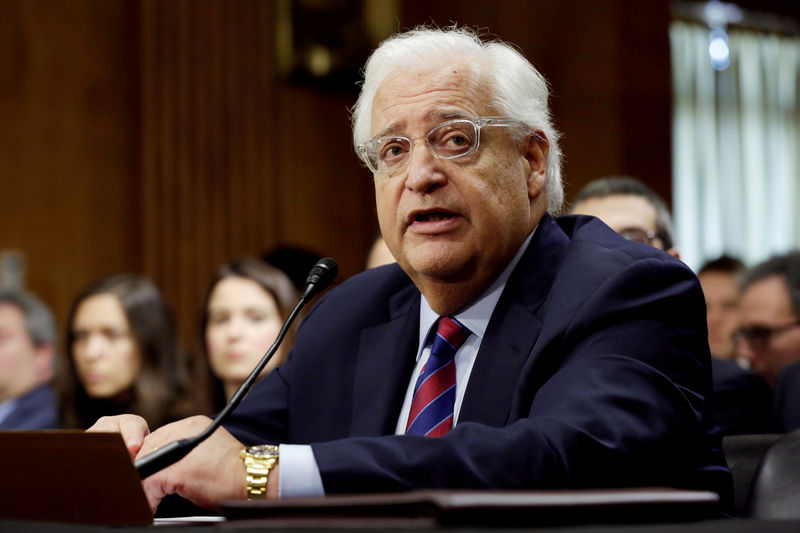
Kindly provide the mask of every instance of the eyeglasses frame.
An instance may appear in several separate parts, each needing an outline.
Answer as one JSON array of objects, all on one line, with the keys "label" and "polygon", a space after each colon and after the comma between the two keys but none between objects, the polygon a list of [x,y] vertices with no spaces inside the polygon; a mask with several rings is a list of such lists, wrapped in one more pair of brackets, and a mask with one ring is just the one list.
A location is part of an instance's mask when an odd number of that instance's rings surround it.
[{"label": "eyeglasses frame", "polygon": [[[528,128],[529,126],[520,120],[505,116],[486,116],[482,117],[464,117],[456,118],[440,123],[429,130],[424,136],[412,138],[402,135],[390,135],[378,137],[357,146],[359,156],[373,173],[391,176],[405,169],[409,164],[417,141],[423,140],[429,152],[434,158],[442,160],[451,160],[463,157],[473,153],[479,149],[482,129],[488,126],[518,126]],[[466,152],[450,156],[442,156],[436,153],[431,147],[428,138],[432,132],[442,127],[457,122],[468,122],[472,124],[476,133],[476,141],[473,148]],[[408,141],[410,147],[408,155],[403,164],[392,170],[380,170],[375,168],[367,155],[368,145],[376,146],[380,142],[387,139],[402,139]]]},{"label": "eyeglasses frame", "polygon": [[[617,232],[627,240],[630,240],[634,242],[639,242],[643,244],[647,244],[652,246],[653,242],[657,239],[663,240],[659,234],[655,231],[651,230],[645,230],[642,228],[634,226],[630,227],[627,227],[620,230]],[[632,232],[641,232],[644,236],[647,242],[638,241],[630,236],[628,235]]]},{"label": "eyeglasses frame", "polygon": [[[737,329],[732,335],[734,342],[745,340],[754,351],[762,351],[768,346],[774,336],[787,331],[800,325],[800,319],[796,319],[792,322],[781,326],[772,327],[758,326]],[[755,342],[752,341],[757,338],[762,339]]]}]

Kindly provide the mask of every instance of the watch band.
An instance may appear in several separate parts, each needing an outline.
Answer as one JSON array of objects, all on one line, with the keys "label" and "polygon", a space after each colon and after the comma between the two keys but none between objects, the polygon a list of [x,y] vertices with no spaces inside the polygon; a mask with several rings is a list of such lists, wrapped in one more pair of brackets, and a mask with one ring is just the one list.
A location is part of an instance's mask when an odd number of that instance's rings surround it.
[{"label": "watch band", "polygon": [[265,499],[267,487],[270,472],[278,462],[279,458],[279,447],[276,445],[258,445],[243,449],[240,453],[240,457],[243,459],[247,474],[246,480],[247,499]]}]

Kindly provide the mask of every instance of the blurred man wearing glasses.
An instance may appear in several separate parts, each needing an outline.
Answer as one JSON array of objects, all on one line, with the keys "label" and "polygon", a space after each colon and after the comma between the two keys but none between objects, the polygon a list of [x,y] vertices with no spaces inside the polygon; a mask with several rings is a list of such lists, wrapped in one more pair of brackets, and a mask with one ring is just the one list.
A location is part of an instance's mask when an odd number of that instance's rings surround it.
[{"label": "blurred man wearing glasses", "polygon": [[570,209],[570,214],[582,214],[596,216],[618,233],[627,239],[653,246],[679,258],[678,250],[674,246],[671,214],[662,199],[649,187],[635,178],[624,176],[614,176],[594,180],[585,186],[576,196]]},{"label": "blurred man wearing glasses", "polygon": [[792,252],[787,254],[774,257],[748,270],[743,277],[739,327],[735,334],[737,356],[748,361],[753,371],[760,375],[770,384],[774,386],[777,378],[782,369],[793,362],[800,360],[800,252]]},{"label": "blurred man wearing glasses", "polygon": [[[361,273],[325,294],[304,322],[286,363],[256,384],[226,425],[184,459],[143,482],[152,504],[175,490],[206,506],[223,499],[401,491],[417,489],[509,489],[659,486],[711,489],[729,496],[730,478],[715,435],[711,435],[709,358],[699,282],[686,266],[652,249],[624,240],[593,217],[552,217],[562,209],[558,135],[549,118],[547,82],[512,45],[483,41],[468,29],[420,29],[393,36],[370,57],[353,119],[354,147],[372,174],[381,233],[397,262]],[[133,453],[141,455],[203,428],[208,420],[196,416],[149,433],[141,418],[102,419],[94,430],[120,430]],[[248,477],[252,464],[261,462],[261,475]]]},{"label": "blurred man wearing glasses", "polygon": [[782,432],[800,427],[800,251],[794,251],[783,255],[776,256],[748,270],[743,277],[739,327],[734,335],[736,355],[750,363],[751,368],[775,388],[775,404]]}]

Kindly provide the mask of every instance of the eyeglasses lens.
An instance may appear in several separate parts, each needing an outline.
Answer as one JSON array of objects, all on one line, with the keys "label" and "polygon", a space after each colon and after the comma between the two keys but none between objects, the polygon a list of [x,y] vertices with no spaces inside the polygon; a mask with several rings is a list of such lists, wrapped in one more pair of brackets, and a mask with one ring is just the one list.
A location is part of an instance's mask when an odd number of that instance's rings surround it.
[{"label": "eyeglasses lens", "polygon": [[468,154],[476,148],[478,141],[478,129],[475,124],[470,121],[464,120],[456,120],[441,124],[430,131],[427,137],[428,146],[436,156],[447,159],[457,157]]},{"label": "eyeglasses lens", "polygon": [[620,231],[620,235],[624,237],[625,239],[644,244],[650,244],[650,239],[646,231],[638,228],[631,228]]},{"label": "eyeglasses lens", "polygon": [[768,345],[773,332],[770,329],[761,327],[753,327],[751,328],[741,329],[734,334],[734,340],[745,340],[753,350],[758,351],[764,350]]}]

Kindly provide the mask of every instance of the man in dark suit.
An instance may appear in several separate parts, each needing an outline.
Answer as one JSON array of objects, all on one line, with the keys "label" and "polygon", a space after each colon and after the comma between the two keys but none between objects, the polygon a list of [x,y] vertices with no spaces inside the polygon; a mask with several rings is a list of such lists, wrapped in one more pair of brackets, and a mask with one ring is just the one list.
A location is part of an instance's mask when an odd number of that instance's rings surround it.
[{"label": "man in dark suit", "polygon": [[56,344],[54,322],[50,310],[37,298],[31,294],[23,291],[5,289],[0,291],[0,430],[19,430],[52,429],[58,427],[58,416],[55,396],[50,384],[52,378]]},{"label": "man in dark suit", "polygon": [[[625,241],[593,217],[551,218],[562,204],[558,136],[548,118],[546,81],[511,45],[483,42],[468,30],[423,30],[404,33],[383,43],[366,64],[364,85],[354,112],[354,145],[374,176],[380,230],[398,264],[369,270],[328,293],[307,317],[286,363],[256,385],[229,422],[186,458],[143,482],[153,506],[164,495],[176,491],[204,506],[221,499],[443,488],[511,488],[602,487],[655,485],[715,489],[727,497],[731,482],[717,443],[709,434],[710,371],[701,292],[696,278],[682,263],[652,248]],[[197,416],[148,434],[142,419],[123,417],[99,421],[94,430],[121,430],[132,454],[144,455],[170,441],[198,432],[208,420]],[[434,410],[441,415],[419,435],[418,421]]]},{"label": "man in dark suit", "polygon": [[775,394],[775,401],[778,419],[780,424],[779,429],[782,432],[789,432],[800,428],[800,362],[796,362],[784,367],[779,373],[776,381]]}]

